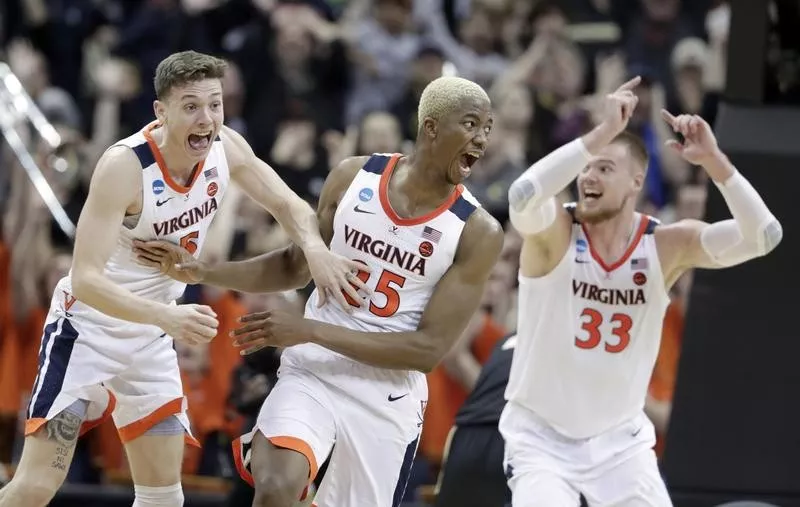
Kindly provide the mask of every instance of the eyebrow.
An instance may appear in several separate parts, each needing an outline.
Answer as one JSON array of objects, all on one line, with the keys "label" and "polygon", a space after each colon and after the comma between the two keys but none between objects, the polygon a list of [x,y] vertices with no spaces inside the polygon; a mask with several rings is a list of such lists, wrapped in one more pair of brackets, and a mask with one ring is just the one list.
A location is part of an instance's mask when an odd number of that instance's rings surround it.
[{"label": "eyebrow", "polygon": [[604,163],[610,164],[615,166],[616,165],[614,161],[610,159],[606,158],[601,158],[596,160],[595,160],[591,163],[595,164]]},{"label": "eyebrow", "polygon": [[[180,100],[193,99],[201,98],[198,95],[194,94],[185,94],[180,97]],[[221,92],[215,92],[211,94],[211,97],[223,96]]]},{"label": "eyebrow", "polygon": [[[466,113],[463,117],[463,119],[472,119],[476,120],[480,122],[481,118],[480,118],[479,114],[471,112],[470,113]],[[489,123],[493,123],[495,117],[491,116],[487,119],[488,124]]]}]

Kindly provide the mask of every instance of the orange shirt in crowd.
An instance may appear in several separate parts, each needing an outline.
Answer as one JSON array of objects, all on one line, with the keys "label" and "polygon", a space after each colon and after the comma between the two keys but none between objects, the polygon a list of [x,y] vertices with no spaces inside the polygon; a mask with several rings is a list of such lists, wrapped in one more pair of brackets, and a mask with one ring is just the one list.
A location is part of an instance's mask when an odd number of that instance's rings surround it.
[{"label": "orange shirt in crowd", "polygon": [[[673,300],[668,307],[665,315],[659,352],[649,386],[649,394],[658,401],[672,401],[681,349],[684,324],[684,317],[681,302],[677,300]],[[659,458],[663,452],[665,435],[658,434],[655,450]]]},{"label": "orange shirt in crowd", "polygon": [[[420,448],[423,455],[437,463],[441,463],[447,438],[454,423],[456,414],[467,398],[469,393],[455,380],[450,377],[443,365],[438,365],[432,372],[427,375],[429,396],[424,420],[422,440]],[[478,362],[482,365],[487,361],[495,345],[508,332],[488,315],[481,331],[471,344],[471,351]]]},{"label": "orange shirt in crowd", "polygon": [[10,272],[11,254],[9,249],[0,241],[0,416],[16,416],[20,408],[20,393],[18,364],[19,358],[19,342],[17,336],[12,307]]},{"label": "orange shirt in crowd", "polygon": [[[226,291],[222,297],[213,302],[206,302],[215,312],[219,321],[218,336],[210,342],[208,351],[209,363],[208,371],[198,380],[182,371],[182,377],[184,392],[187,397],[189,408],[189,416],[195,438],[202,444],[211,433],[218,431],[226,433],[233,437],[237,436],[241,421],[237,418],[233,419],[226,416],[229,412],[227,402],[230,391],[231,381],[233,372],[240,363],[241,357],[228,333],[240,325],[238,320],[247,311],[232,292]],[[194,447],[186,447],[183,473],[196,473],[202,450]]]}]

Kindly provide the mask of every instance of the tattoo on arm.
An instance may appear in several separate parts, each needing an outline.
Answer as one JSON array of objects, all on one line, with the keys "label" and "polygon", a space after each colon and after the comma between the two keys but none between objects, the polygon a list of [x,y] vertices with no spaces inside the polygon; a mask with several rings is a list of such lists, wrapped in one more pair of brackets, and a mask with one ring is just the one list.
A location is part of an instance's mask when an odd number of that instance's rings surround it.
[{"label": "tattoo on arm", "polygon": [[69,464],[69,458],[77,440],[82,422],[82,418],[67,411],[63,411],[52,419],[46,423],[46,436],[48,440],[54,441],[57,445],[54,457],[50,467],[63,471],[67,471]]}]

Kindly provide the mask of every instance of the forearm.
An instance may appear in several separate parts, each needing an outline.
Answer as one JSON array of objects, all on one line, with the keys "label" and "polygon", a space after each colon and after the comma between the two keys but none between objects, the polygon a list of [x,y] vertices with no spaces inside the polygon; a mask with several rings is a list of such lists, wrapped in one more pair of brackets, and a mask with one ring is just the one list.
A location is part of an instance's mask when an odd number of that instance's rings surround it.
[{"label": "forearm", "polygon": [[311,321],[313,325],[311,342],[360,362],[379,368],[402,370],[414,370],[426,373],[432,370],[440,360],[443,353],[436,345],[435,341],[422,332],[361,332],[317,321]]},{"label": "forearm", "polygon": [[237,291],[252,293],[277,292],[301,288],[306,286],[310,280],[310,274],[302,252],[295,244],[255,257],[242,261],[220,263],[205,269],[202,278],[202,283]]},{"label": "forearm", "polygon": [[722,194],[734,219],[712,224],[703,230],[701,238],[702,244],[707,253],[720,264],[725,265],[735,264],[744,260],[769,253],[782,240],[782,227],[776,218],[770,211],[761,197],[749,182],[741,175],[724,155],[720,153],[702,165]]},{"label": "forearm", "polygon": [[130,322],[160,326],[165,315],[168,305],[138,296],[112,282],[100,272],[92,272],[84,273],[76,269],[72,275],[72,284],[73,296],[79,301],[109,316]]},{"label": "forearm", "polygon": [[292,199],[284,206],[274,214],[275,218],[283,228],[289,237],[303,252],[307,252],[311,248],[326,248],[325,244],[320,234],[319,223],[316,214],[308,203],[307,203],[298,196]]},{"label": "forearm", "polygon": [[586,165],[592,153],[596,153],[613,139],[613,135],[604,125],[594,128],[590,133],[559,148],[535,163],[510,185],[508,197],[510,219],[515,228],[524,234],[535,234],[546,229],[555,221],[557,204],[554,198],[572,182]]}]

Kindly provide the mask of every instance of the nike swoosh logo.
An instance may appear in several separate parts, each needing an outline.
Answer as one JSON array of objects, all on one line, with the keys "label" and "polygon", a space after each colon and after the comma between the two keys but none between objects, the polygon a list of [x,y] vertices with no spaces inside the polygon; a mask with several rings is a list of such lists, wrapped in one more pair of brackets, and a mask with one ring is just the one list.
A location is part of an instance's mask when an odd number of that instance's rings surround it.
[{"label": "nike swoosh logo", "polygon": [[636,430],[636,431],[632,433],[632,436],[635,437],[641,432],[642,428],[641,427]]},{"label": "nike swoosh logo", "polygon": [[161,206],[171,200],[174,197],[170,197],[164,200],[158,200],[156,201],[156,205],[160,207]]},{"label": "nike swoosh logo", "polygon": [[397,396],[395,397],[390,394],[388,397],[388,401],[390,402],[393,402],[405,397],[406,396],[409,394],[407,393],[400,396]]},{"label": "nike swoosh logo", "polygon": [[359,205],[357,205],[353,208],[354,210],[354,211],[358,213],[375,214],[375,212],[366,210],[360,208]]}]

